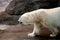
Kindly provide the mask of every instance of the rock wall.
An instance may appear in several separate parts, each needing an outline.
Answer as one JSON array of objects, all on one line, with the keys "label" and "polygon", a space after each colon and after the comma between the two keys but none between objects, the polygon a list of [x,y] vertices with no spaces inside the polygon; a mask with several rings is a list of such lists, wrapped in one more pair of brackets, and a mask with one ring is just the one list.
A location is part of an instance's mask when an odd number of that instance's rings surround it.
[{"label": "rock wall", "polygon": [[0,12],[5,11],[6,8],[12,0],[0,0]]},{"label": "rock wall", "polygon": [[53,8],[59,6],[60,6],[60,0],[13,0],[8,6],[6,9],[6,12],[10,14],[11,14],[15,15],[13,14],[17,15],[21,15],[26,12],[27,12],[41,8]]}]

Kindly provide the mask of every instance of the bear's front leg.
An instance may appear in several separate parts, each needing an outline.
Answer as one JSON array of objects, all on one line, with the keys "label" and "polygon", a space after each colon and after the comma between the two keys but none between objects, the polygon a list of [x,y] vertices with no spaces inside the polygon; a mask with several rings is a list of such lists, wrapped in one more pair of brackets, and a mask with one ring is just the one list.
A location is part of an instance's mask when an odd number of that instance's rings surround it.
[{"label": "bear's front leg", "polygon": [[28,37],[35,37],[35,32],[33,30],[33,32],[28,34]]},{"label": "bear's front leg", "polygon": [[35,22],[33,32],[28,34],[29,37],[35,37],[36,35],[40,35],[40,24],[36,23]]}]

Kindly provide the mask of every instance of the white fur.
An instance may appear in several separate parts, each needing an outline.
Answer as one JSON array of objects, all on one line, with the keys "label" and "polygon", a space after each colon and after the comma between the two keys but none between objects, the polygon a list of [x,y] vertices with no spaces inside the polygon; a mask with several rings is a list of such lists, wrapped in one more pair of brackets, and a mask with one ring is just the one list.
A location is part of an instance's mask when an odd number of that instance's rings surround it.
[{"label": "white fur", "polygon": [[49,28],[49,30],[53,33],[49,35],[52,37],[54,37],[58,34],[58,30],[57,27],[60,27],[60,7],[56,7],[58,8],[46,9],[39,9],[34,11],[28,12],[24,14],[20,17],[18,21],[23,23],[24,24],[34,24],[34,29],[32,33],[28,34],[28,36],[33,37],[36,35],[39,35],[41,30],[40,29],[40,25],[42,25],[48,28]]}]

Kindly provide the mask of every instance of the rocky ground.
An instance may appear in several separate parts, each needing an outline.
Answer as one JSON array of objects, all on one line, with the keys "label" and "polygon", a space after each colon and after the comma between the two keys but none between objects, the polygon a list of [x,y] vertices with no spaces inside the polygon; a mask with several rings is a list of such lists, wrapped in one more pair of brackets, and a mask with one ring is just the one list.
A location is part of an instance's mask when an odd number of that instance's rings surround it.
[{"label": "rocky ground", "polygon": [[[7,29],[4,30],[0,30],[0,40],[45,40],[46,39],[46,40],[55,40],[55,38],[51,38],[49,36],[37,36],[38,37],[30,38],[30,37],[27,37],[27,34],[32,31],[32,28],[33,26],[30,26],[30,25],[29,26],[24,26],[24,25],[6,25],[6,27],[8,27]],[[56,39],[60,39],[56,37]],[[3,26],[3,25],[2,25]],[[8,26],[9,26],[9,27]]]}]

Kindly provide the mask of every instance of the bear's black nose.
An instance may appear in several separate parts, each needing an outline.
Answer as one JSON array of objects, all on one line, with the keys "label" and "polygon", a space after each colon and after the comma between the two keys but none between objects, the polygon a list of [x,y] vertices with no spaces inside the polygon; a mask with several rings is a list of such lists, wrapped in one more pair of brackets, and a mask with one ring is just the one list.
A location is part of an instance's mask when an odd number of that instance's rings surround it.
[{"label": "bear's black nose", "polygon": [[22,22],[19,22],[19,24],[22,24]]}]

